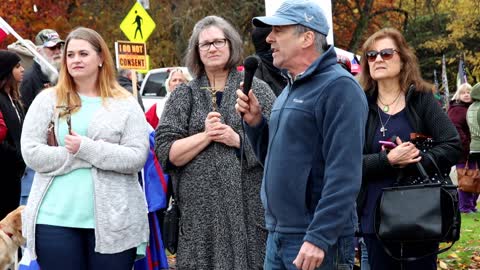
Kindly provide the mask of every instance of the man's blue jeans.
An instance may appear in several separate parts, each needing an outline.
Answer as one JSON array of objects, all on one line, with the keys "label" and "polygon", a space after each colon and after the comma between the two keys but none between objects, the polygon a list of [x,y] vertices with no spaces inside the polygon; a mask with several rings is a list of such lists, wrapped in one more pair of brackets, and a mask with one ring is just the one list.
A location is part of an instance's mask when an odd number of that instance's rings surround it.
[{"label": "man's blue jeans", "polygon": [[[264,265],[264,270],[297,270],[296,266],[293,263],[304,241],[303,240],[305,234],[294,234],[273,232],[269,232],[267,242],[266,255]],[[338,240],[337,244],[333,246],[330,250],[326,251],[326,256],[321,265],[317,270],[352,270],[354,263],[354,235],[341,237]]]}]

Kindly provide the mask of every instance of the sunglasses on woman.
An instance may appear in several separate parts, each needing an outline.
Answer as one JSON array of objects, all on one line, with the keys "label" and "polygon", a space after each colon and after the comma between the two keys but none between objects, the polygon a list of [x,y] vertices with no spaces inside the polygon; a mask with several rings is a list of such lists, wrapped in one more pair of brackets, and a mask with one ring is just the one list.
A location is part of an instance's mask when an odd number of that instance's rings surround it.
[{"label": "sunglasses on woman", "polygon": [[365,55],[366,55],[368,61],[370,62],[374,62],[379,54],[383,60],[388,60],[392,59],[395,52],[399,53],[398,52],[397,50],[390,48],[386,48],[388,49],[383,49],[379,51],[373,50],[367,51]]}]

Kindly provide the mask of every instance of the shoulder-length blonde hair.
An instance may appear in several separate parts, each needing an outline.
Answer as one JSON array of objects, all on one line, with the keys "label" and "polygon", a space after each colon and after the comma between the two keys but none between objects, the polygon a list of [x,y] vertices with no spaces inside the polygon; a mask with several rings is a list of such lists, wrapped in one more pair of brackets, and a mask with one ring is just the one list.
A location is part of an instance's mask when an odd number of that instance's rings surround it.
[{"label": "shoulder-length blonde hair", "polygon": [[363,54],[360,61],[361,69],[362,70],[359,76],[359,82],[365,91],[376,88],[377,84],[375,80],[372,77],[370,73],[367,57],[365,55],[367,51],[371,50],[374,43],[379,40],[387,38],[391,39],[395,44],[402,64],[399,76],[400,89],[406,92],[410,85],[414,84],[416,91],[431,91],[430,83],[428,83],[422,78],[417,58],[414,52],[410,47],[401,33],[397,30],[393,28],[384,28],[371,35],[365,42],[362,47]]},{"label": "shoulder-length blonde hair", "polygon": [[455,93],[452,98],[452,100],[459,101],[460,101],[460,96],[463,91],[469,91],[469,93],[472,89],[472,86],[470,84],[466,83],[465,83],[463,84],[462,84],[458,87],[456,92]]},{"label": "shoulder-length blonde hair", "polygon": [[[95,31],[91,29],[83,27],[78,27],[71,32],[67,37],[65,41],[65,50],[62,56],[61,66],[58,84],[54,87],[57,95],[57,106],[70,105],[80,105],[81,103],[80,97],[76,91],[76,86],[73,77],[69,74],[67,66],[67,52],[70,41],[74,39],[79,40],[85,40],[91,45],[103,62],[101,66],[98,67],[99,71],[95,86],[104,102],[107,97],[119,98],[128,97],[130,94],[117,83],[115,70],[112,58],[107,45],[102,37]],[[74,112],[80,109],[78,106],[71,111]]]}]

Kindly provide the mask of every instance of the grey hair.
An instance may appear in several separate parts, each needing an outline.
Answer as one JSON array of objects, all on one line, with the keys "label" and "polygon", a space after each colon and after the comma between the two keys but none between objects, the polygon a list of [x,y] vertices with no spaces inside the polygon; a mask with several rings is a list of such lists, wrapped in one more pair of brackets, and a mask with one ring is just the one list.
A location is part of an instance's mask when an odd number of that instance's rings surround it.
[{"label": "grey hair", "polygon": [[451,100],[460,101],[460,96],[462,91],[470,91],[472,90],[472,86],[470,84],[466,83],[462,84],[457,88],[457,90],[453,96]]},{"label": "grey hair", "polygon": [[326,36],[312,29],[302,25],[298,24],[296,25],[295,26],[295,32],[298,36],[299,35],[308,31],[312,31],[314,34],[314,43],[316,50],[320,53],[321,53],[325,52],[328,48],[327,39],[326,41]]},{"label": "grey hair", "polygon": [[223,31],[229,45],[230,56],[224,68],[225,70],[229,70],[240,64],[243,53],[243,49],[242,40],[239,34],[231,24],[221,17],[215,16],[207,16],[196,23],[189,41],[187,52],[184,59],[185,64],[193,76],[197,78],[205,71],[204,65],[201,61],[198,46],[200,33],[204,30],[210,27],[216,27]]}]

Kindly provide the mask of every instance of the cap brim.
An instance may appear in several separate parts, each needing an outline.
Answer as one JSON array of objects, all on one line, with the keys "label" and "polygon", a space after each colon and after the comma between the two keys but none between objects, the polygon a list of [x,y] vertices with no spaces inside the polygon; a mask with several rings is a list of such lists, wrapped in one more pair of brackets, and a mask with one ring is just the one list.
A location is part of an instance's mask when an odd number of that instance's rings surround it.
[{"label": "cap brim", "polygon": [[278,17],[272,16],[263,16],[261,17],[255,17],[252,21],[253,25],[257,27],[280,26],[289,25],[299,24],[298,23],[290,20]]},{"label": "cap brim", "polygon": [[60,43],[62,44],[66,43],[62,40],[53,40],[51,41],[45,42],[43,45],[43,47],[53,47]]}]

